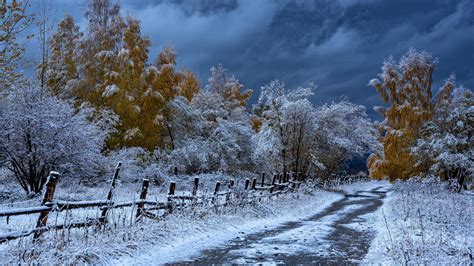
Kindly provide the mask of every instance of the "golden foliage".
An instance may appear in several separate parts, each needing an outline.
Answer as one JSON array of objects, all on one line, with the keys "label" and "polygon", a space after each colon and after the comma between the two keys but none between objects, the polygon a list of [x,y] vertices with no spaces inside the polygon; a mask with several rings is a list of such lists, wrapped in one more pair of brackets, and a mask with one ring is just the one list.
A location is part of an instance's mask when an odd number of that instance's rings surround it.
[{"label": "golden foliage", "polygon": [[379,132],[379,140],[384,149],[371,155],[368,160],[368,165],[370,176],[377,179],[387,178],[392,181],[396,179],[406,179],[423,171],[422,166],[416,164],[416,159],[410,150],[421,134],[421,129],[425,122],[431,120],[433,113],[433,106],[431,98],[432,75],[436,62],[428,53],[409,50],[400,60],[397,65],[392,59],[387,60],[382,68],[383,73],[379,75],[381,80],[377,79],[371,81],[369,85],[373,85],[382,98],[389,106],[380,112],[384,118],[384,122],[378,126]]},{"label": "golden foliage", "polygon": [[[197,78],[189,71],[175,71],[176,55],[170,47],[165,47],[154,64],[148,65],[150,40],[141,33],[140,22],[132,17],[122,18],[119,6],[111,4],[111,0],[95,0],[90,3],[86,16],[89,22],[87,35],[77,45],[73,45],[77,38],[77,28],[71,18],[67,18],[60,23],[58,32],[52,42],[53,60],[56,65],[60,65],[67,74],[65,80],[78,79],[74,83],[72,94],[79,103],[88,102],[98,109],[109,109],[119,116],[120,124],[116,126],[116,132],[111,135],[107,141],[107,149],[118,149],[124,147],[142,147],[150,151],[158,147],[165,148],[173,148],[172,138],[168,124],[171,115],[167,104],[180,94],[190,100],[199,92],[199,84]],[[52,78],[49,83],[51,90],[57,95],[66,83]],[[66,32],[69,38],[65,40],[58,40]],[[72,57],[77,57],[76,66]]]},{"label": "golden foliage", "polygon": [[[12,84],[23,81],[23,75],[15,70],[20,66],[24,65],[23,57],[26,47],[18,42],[18,35],[23,32],[31,25],[34,20],[34,16],[31,14],[27,14],[26,9],[29,5],[28,1],[11,0],[13,1],[2,1],[0,4],[0,80],[0,91]],[[26,35],[26,39],[33,38],[32,34]]]}]

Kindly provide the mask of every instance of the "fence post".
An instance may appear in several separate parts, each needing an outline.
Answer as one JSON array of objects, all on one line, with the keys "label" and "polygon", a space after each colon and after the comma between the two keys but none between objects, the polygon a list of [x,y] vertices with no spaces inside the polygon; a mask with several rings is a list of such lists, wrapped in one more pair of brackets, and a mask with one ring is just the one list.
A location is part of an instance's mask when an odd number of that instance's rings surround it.
[{"label": "fence post", "polygon": [[263,187],[265,183],[265,172],[263,172],[262,175],[261,186]]},{"label": "fence post", "polygon": [[168,207],[169,213],[172,213],[173,206],[172,205],[172,196],[176,195],[175,194],[176,184],[175,182],[170,182],[170,185],[168,195]]},{"label": "fence post", "polygon": [[275,184],[277,179],[277,175],[275,172],[273,175],[271,186],[272,184],[271,190],[270,188],[270,193],[273,193],[275,186]]},{"label": "fence post", "polygon": [[144,177],[140,194],[140,201],[137,208],[136,215],[136,219],[139,219],[143,211],[145,204],[144,202],[146,198],[149,186],[149,179],[145,178]]},{"label": "fence post", "polygon": [[255,177],[252,182],[252,190],[255,190],[256,188],[257,179]]},{"label": "fence post", "polygon": [[245,181],[245,190],[247,190],[249,185],[250,180],[247,178]]},{"label": "fence post", "polygon": [[121,162],[118,162],[118,163],[115,169],[114,175],[111,182],[111,185],[108,192],[107,197],[107,201],[109,201],[109,203],[103,210],[99,219],[99,222],[103,223],[106,222],[107,215],[110,205],[112,205],[112,202],[113,194],[120,169],[121,169]]},{"label": "fence post", "polygon": [[231,189],[234,185],[234,179],[231,179],[229,185],[229,189]]},{"label": "fence post", "polygon": [[283,175],[284,174],[280,173],[278,175],[278,183],[281,184],[282,182]]},{"label": "fence post", "polygon": [[214,196],[215,194],[216,196],[219,191],[221,183],[218,181],[217,180],[214,192]]},{"label": "fence post", "polygon": [[[53,200],[56,187],[57,183],[59,179],[59,173],[53,171],[52,170],[47,178],[47,180],[45,186],[46,188],[41,202],[41,206],[43,206],[48,202],[52,202]],[[46,226],[48,218],[49,211],[50,210],[41,212],[37,222],[36,228],[39,229],[45,226]],[[38,239],[41,235],[41,231],[36,231],[34,235],[34,240]]]},{"label": "fence post", "polygon": [[216,181],[215,189],[213,195],[214,195],[212,199],[212,204],[216,204],[218,197],[218,191],[219,193],[221,183],[218,181]]},{"label": "fence post", "polygon": [[194,180],[193,190],[192,192],[192,196],[196,196],[198,191],[199,183],[199,179],[197,176]]}]

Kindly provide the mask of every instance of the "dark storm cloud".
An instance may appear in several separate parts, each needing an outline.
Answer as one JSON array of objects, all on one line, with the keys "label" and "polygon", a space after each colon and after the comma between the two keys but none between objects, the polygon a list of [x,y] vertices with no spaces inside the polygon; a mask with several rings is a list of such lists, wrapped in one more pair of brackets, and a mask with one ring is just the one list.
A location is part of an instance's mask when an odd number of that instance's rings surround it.
[{"label": "dark storm cloud", "polygon": [[[122,0],[123,13],[138,17],[142,22],[143,32],[153,40],[152,55],[156,55],[165,44],[172,44],[178,52],[179,65],[196,71],[203,82],[207,80],[210,66],[222,63],[246,85],[258,94],[260,86],[276,78],[286,82],[289,87],[303,86],[312,80],[319,86],[313,101],[318,102],[332,101],[344,96],[357,103],[366,105],[373,116],[372,105],[381,104],[375,91],[367,86],[368,81],[377,75],[384,59],[392,55],[397,58],[411,47],[428,50],[441,60],[435,75],[435,86],[439,86],[446,77],[453,72],[457,75],[458,83],[473,88],[474,81],[474,1],[424,0],[385,0],[291,0],[284,1],[262,0],[191,1],[179,0],[145,1]],[[88,1],[76,1],[56,0],[59,10],[72,13],[82,25],[86,25],[81,17]]]}]

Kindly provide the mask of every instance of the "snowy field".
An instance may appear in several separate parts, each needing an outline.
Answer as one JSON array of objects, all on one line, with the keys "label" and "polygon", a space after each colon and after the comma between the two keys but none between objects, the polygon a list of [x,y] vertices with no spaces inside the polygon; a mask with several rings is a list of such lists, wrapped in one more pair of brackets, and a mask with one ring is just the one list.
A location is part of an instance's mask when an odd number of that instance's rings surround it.
[{"label": "snowy field", "polygon": [[[0,245],[1,263],[79,264],[134,265],[157,265],[169,263],[268,263],[272,264],[298,262],[358,263],[399,265],[408,263],[423,264],[437,263],[446,264],[472,264],[473,237],[472,233],[473,215],[473,194],[448,192],[444,186],[432,180],[420,182],[409,181],[392,184],[385,181],[362,181],[339,186],[330,192],[311,186],[302,187],[298,192],[251,204],[226,206],[210,211],[204,208],[189,209],[175,212],[166,218],[158,221],[147,219],[135,224],[127,211],[117,211],[111,214],[114,221],[123,221],[105,229],[79,229],[46,233],[43,241],[34,245],[29,238]],[[135,184],[123,184],[120,199],[130,198]],[[34,222],[37,216],[19,221],[26,226]],[[71,194],[71,198],[77,199],[83,197]],[[75,215],[83,217],[87,214],[83,212]],[[9,226],[16,223],[11,219]],[[28,205],[30,200],[21,204]],[[90,212],[89,216],[98,215]],[[213,181],[215,177],[207,177]]]},{"label": "snowy field", "polygon": [[[7,263],[49,263],[54,262],[67,264],[72,263],[86,263],[111,264],[119,257],[125,262],[130,262],[139,254],[143,254],[151,248],[162,247],[152,254],[162,254],[155,257],[144,255],[143,259],[152,258],[158,262],[176,259],[174,256],[178,254],[191,256],[199,251],[199,246],[208,247],[222,243],[237,236],[278,225],[286,221],[303,218],[313,214],[343,196],[339,194],[319,190],[302,188],[299,193],[290,194],[251,205],[239,206],[239,205],[223,207],[211,212],[199,208],[191,211],[177,212],[165,219],[158,221],[146,219],[130,227],[131,222],[124,212],[117,212],[111,216],[122,221],[117,228],[108,228],[104,230],[86,229],[76,229],[45,234],[44,242],[33,244],[29,238],[17,241],[13,241],[0,246],[2,262]],[[34,222],[37,215],[22,220],[25,224]],[[171,252],[174,246],[182,247],[179,252]]]},{"label": "snowy field", "polygon": [[427,180],[422,182],[409,181],[396,183],[392,187],[393,191],[379,210],[367,216],[368,220],[374,223],[378,233],[372,244],[364,262],[370,263],[378,263],[398,265],[407,264],[472,265],[474,253],[474,194],[469,192],[457,193],[448,192],[444,184],[440,184],[433,180]]}]

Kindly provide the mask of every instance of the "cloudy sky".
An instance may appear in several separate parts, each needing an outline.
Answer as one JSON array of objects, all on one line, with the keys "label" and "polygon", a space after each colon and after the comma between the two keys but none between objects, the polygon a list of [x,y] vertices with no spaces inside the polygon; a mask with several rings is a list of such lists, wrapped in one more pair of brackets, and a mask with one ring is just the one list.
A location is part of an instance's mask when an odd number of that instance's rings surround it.
[{"label": "cloudy sky", "polygon": [[[121,0],[122,12],[136,17],[141,20],[144,33],[152,39],[151,56],[155,56],[164,45],[171,44],[177,52],[180,66],[193,70],[204,84],[207,80],[210,67],[221,63],[240,79],[246,87],[254,90],[252,101],[256,100],[260,87],[273,79],[283,80],[291,88],[314,82],[318,87],[313,102],[328,102],[345,97],[356,103],[366,105],[369,113],[373,118],[377,118],[371,107],[382,103],[373,89],[367,86],[368,81],[379,73],[383,60],[392,55],[397,58],[411,47],[427,50],[440,59],[435,75],[435,87],[439,86],[447,76],[455,72],[459,84],[469,88],[474,88],[474,0],[280,0]],[[73,15],[78,23],[84,28],[85,22],[83,16],[88,0],[51,0],[53,8],[52,18],[59,19],[66,13]]]}]

